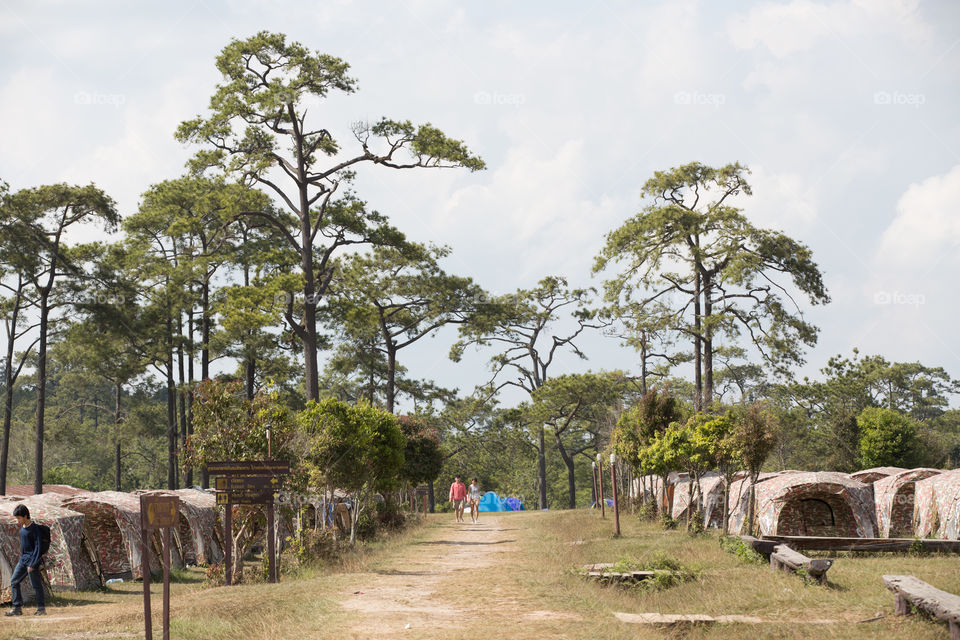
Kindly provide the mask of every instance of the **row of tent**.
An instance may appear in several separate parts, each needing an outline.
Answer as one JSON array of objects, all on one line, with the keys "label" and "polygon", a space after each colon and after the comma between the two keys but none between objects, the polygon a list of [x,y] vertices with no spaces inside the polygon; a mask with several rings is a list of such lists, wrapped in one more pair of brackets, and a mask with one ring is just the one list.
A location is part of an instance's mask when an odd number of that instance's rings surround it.
[{"label": "row of tent", "polygon": [[[4,603],[10,599],[9,584],[12,569],[20,556],[19,527],[12,513],[18,504],[26,505],[33,521],[51,527],[51,545],[44,562],[46,578],[52,590],[85,590],[98,588],[111,579],[142,579],[142,545],[140,519],[140,492],[128,493],[111,491],[91,492],[64,485],[45,485],[43,494],[32,495],[32,488],[15,487],[7,489],[12,495],[0,496],[0,571],[3,587],[0,597]],[[224,545],[213,493],[193,488],[155,493],[179,496],[179,522],[172,532],[171,561],[174,566],[222,562]],[[148,545],[150,571],[161,570],[161,543],[158,531]],[[22,584],[29,596],[29,580]]]},{"label": "row of tent", "polygon": [[[790,535],[856,537],[907,537],[960,539],[960,470],[946,471],[928,468],[910,469],[879,467],[854,473],[785,471],[760,474],[754,492],[754,530],[763,535]],[[690,501],[689,481],[685,474],[671,474],[665,485],[660,477],[648,476],[633,481],[633,496],[645,493],[648,499],[662,501],[674,519],[685,519]],[[728,529],[732,534],[747,533],[751,480],[741,472],[731,482],[728,496]],[[718,474],[707,474],[701,481],[704,526],[720,528],[723,516],[724,481]]]}]

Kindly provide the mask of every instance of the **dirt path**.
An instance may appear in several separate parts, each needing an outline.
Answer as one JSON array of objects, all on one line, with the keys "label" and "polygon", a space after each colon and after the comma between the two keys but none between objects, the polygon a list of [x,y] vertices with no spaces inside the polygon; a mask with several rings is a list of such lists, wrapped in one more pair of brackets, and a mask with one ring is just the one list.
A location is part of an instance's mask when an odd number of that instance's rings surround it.
[{"label": "dirt path", "polygon": [[[340,601],[340,606],[350,613],[350,638],[419,637],[424,633],[443,636],[445,631],[464,630],[471,620],[482,613],[477,605],[482,601],[482,609],[489,611],[493,605],[500,616],[515,611],[515,620],[535,620],[553,612],[529,611],[508,594],[513,589],[505,588],[500,595],[495,585],[491,588],[489,576],[480,575],[509,563],[509,556],[517,550],[520,531],[514,523],[504,523],[507,518],[485,513],[478,524],[449,522],[431,529],[423,540],[412,544],[403,555],[377,571],[358,574],[351,584],[349,595]],[[482,586],[483,598],[471,598],[470,585]]]}]

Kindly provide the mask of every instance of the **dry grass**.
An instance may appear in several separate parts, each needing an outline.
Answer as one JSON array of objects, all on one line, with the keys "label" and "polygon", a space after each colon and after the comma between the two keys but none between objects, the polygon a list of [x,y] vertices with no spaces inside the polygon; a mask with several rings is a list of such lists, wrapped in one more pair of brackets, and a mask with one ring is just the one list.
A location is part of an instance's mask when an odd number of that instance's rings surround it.
[{"label": "dry grass", "polygon": [[[905,637],[922,640],[945,637],[945,625],[925,620],[892,616],[893,598],[879,580],[882,573],[911,573],[945,590],[960,593],[960,556],[841,555],[828,574],[829,586],[808,585],[795,576],[772,572],[767,566],[746,563],[720,549],[715,533],[693,538],[681,531],[668,532],[625,516],[622,538],[612,539],[612,523],[587,510],[486,516],[479,527],[453,524],[449,515],[432,516],[425,525],[349,556],[340,567],[317,568],[277,585],[262,584],[201,590],[198,581],[173,584],[173,637],[190,639],[329,638],[403,637],[433,640],[464,637],[593,639],[598,638],[862,638]],[[142,636],[142,597],[139,583],[125,583],[112,590],[64,596],[46,620],[23,619],[0,625],[0,638],[101,638]],[[698,579],[661,591],[602,585],[584,580],[573,571],[580,565],[598,562],[650,562],[666,555],[699,572]],[[613,612],[648,612],[752,615],[777,622],[660,629],[619,622]],[[836,625],[802,624],[812,619],[837,620]],[[155,590],[156,621],[159,591]],[[881,615],[880,620],[860,622]]]}]

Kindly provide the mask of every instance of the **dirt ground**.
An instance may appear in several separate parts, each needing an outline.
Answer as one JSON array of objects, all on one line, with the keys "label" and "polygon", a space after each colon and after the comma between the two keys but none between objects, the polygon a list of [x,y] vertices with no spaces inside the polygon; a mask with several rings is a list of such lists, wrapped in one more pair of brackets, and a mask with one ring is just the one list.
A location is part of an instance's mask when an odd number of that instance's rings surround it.
[{"label": "dirt ground", "polygon": [[[346,637],[367,638],[417,637],[417,630],[428,631],[432,635],[444,635],[443,630],[468,630],[471,623],[495,610],[497,616],[512,617],[512,624],[570,617],[569,613],[533,610],[521,606],[510,593],[498,599],[495,588],[491,594],[484,572],[503,567],[518,547],[517,528],[509,525],[508,518],[491,514],[482,514],[479,523],[455,523],[451,515],[450,522],[431,529],[425,539],[418,541],[403,555],[402,564],[368,573],[355,574],[349,594],[337,604],[350,613],[351,626]],[[471,594],[470,584],[485,584],[482,597]]]}]

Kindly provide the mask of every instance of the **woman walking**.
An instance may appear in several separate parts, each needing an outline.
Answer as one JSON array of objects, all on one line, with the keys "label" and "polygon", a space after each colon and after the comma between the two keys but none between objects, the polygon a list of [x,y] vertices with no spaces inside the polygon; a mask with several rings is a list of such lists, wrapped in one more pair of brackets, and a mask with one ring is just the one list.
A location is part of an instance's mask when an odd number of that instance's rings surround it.
[{"label": "woman walking", "polygon": [[472,523],[477,523],[479,518],[479,504],[481,497],[477,478],[473,478],[469,487],[467,496],[470,506]]}]

